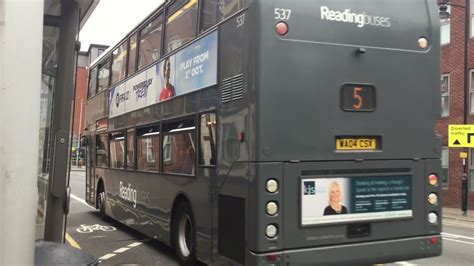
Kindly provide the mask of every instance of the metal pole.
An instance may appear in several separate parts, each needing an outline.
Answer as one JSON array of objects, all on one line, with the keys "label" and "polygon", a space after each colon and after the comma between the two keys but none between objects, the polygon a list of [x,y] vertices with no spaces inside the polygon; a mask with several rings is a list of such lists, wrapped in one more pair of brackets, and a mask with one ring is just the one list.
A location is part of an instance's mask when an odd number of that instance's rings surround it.
[{"label": "metal pole", "polygon": [[50,180],[45,223],[45,240],[57,242],[64,242],[64,236],[68,198],[68,170],[69,152],[72,110],[72,103],[74,99],[74,78],[76,67],[76,44],[79,26],[79,9],[77,1],[62,0],[60,36],[58,44],[58,73],[57,86],[54,95],[53,106],[51,143],[52,147]]},{"label": "metal pole", "polygon": [[0,159],[0,265],[34,265],[35,229],[35,222],[37,206],[38,160],[39,146],[40,96],[42,56],[43,22],[44,1],[40,0],[21,1],[11,0],[0,0]]},{"label": "metal pole", "polygon": [[[469,80],[468,50],[468,45],[470,37],[470,0],[465,0],[464,10],[465,12],[465,21],[464,56],[464,102],[463,123],[468,125],[468,114],[470,113],[469,106],[469,99],[470,95]],[[463,214],[464,215],[468,214],[467,213],[467,197],[462,197],[462,207],[466,206],[466,209],[462,208]],[[467,162],[464,166],[464,172],[462,180],[468,176],[468,166]],[[464,186],[461,186],[461,189],[464,189]],[[462,191],[462,195],[465,193]],[[468,150],[465,151],[468,152]],[[467,186],[466,187],[467,190]]]}]

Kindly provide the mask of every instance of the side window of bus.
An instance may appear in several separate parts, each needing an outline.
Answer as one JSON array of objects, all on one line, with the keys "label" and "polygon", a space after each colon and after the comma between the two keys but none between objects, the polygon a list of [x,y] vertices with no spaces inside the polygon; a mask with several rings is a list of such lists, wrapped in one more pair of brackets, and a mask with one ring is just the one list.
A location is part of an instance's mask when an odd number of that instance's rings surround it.
[{"label": "side window of bus", "polygon": [[97,84],[97,67],[93,67],[95,68],[90,69],[89,74],[89,82],[88,95],[88,99],[96,94]]},{"label": "side window of bus", "polygon": [[144,128],[137,130],[137,170],[146,171],[150,171],[159,172],[160,160],[160,131],[159,126],[154,126],[150,127]]},{"label": "side window of bus", "polygon": [[161,14],[150,22],[145,27],[140,30],[140,34],[139,55],[138,69],[142,69],[143,67],[148,65],[160,58],[161,51],[162,29],[163,17]]},{"label": "side window of bus", "polygon": [[208,113],[200,115],[200,139],[199,166],[215,166],[216,164],[217,153],[216,144],[216,128],[217,124],[216,119],[216,113]]},{"label": "side window of bus", "polygon": [[126,138],[127,144],[127,150],[126,154],[127,158],[127,169],[134,169],[135,167],[135,137],[134,130],[132,129],[127,131],[127,140]]},{"label": "side window of bus", "polygon": [[127,64],[126,66],[127,54],[127,42],[123,42],[118,48],[113,51],[112,56],[112,72],[111,70],[112,79],[111,84],[114,84],[124,79],[126,76]]},{"label": "side window of bus", "polygon": [[100,92],[104,90],[108,89],[109,84],[110,66],[110,57],[104,61],[104,62],[99,65],[98,76],[98,88],[97,92]]},{"label": "side window of bus", "polygon": [[245,4],[247,0],[209,0],[207,1],[203,1],[202,5],[201,24],[201,32],[206,30],[210,28],[221,21],[229,17],[239,11],[243,9]]},{"label": "side window of bus", "polygon": [[127,75],[129,76],[134,74],[136,70],[137,64],[137,45],[138,33],[135,33],[130,37],[129,44],[128,64],[128,68]]},{"label": "side window of bus", "polygon": [[196,165],[196,142],[195,138],[196,130],[194,119],[190,119],[181,121],[164,124],[163,148],[163,172],[172,174],[195,175]]},{"label": "side window of bus", "polygon": [[123,133],[124,132],[118,132],[110,134],[110,167],[113,168],[120,169],[124,169],[125,165],[125,137]]},{"label": "side window of bus", "polygon": [[172,5],[168,7],[167,12],[166,26],[165,35],[165,53],[169,53],[195,38],[196,36],[197,14],[198,0],[176,0]]},{"label": "side window of bus", "polygon": [[102,134],[100,135],[96,135],[96,166],[98,167],[102,167],[107,168],[108,166],[108,138],[107,134]]}]

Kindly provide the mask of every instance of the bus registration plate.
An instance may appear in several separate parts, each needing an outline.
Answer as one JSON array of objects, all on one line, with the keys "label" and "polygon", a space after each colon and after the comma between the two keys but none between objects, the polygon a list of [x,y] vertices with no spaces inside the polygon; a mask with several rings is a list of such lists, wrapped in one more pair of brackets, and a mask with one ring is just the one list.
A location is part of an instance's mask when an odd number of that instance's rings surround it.
[{"label": "bus registration plate", "polygon": [[349,138],[343,137],[345,138],[337,138],[336,141],[336,150],[376,150],[377,148],[377,143],[376,138],[356,138],[358,137]]}]

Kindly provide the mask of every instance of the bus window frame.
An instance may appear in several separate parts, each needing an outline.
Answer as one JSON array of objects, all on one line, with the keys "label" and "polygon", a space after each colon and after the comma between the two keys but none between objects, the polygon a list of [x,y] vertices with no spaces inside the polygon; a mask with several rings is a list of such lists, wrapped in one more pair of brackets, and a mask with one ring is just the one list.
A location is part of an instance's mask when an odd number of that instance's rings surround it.
[{"label": "bus window frame", "polygon": [[177,5],[176,9],[171,13],[170,14],[169,10],[178,0],[172,0],[174,1],[170,1],[168,5],[165,5],[164,10],[163,22],[162,45],[162,58],[172,54],[176,53],[196,40],[197,40],[200,35],[199,31],[200,25],[200,8],[202,0],[197,0],[196,21],[196,23],[195,28],[196,26],[194,37],[190,40],[184,43],[175,49],[171,51],[167,52],[165,50],[167,26],[167,20],[169,16],[171,16],[182,8],[192,0],[187,0],[183,3],[181,5]]},{"label": "bus window frame", "polygon": [[[92,98],[96,95],[97,95],[98,85],[98,66],[96,63],[96,65],[90,68],[89,69],[88,74],[87,99],[91,99]],[[91,91],[90,90],[91,73],[93,70],[94,68],[95,70],[95,88],[93,88],[93,94],[90,94]]]},{"label": "bus window frame", "polygon": [[[126,143],[126,132],[123,130],[116,130],[114,131],[108,132],[108,136],[109,152],[108,150],[109,156],[108,155],[109,161],[109,168],[115,170],[125,170],[126,168],[126,148],[127,150]],[[110,147],[112,142],[119,141],[121,140],[112,140],[112,135],[120,133],[122,133],[124,144],[124,153],[123,158],[124,156],[124,162],[123,160],[124,165],[122,168],[112,167],[112,160],[111,151]]]},{"label": "bus window frame", "polygon": [[[165,135],[169,135],[178,134],[184,132],[191,131],[193,130],[189,130],[177,132],[165,132],[164,128],[164,124],[175,123],[181,121],[192,120],[194,123],[194,134],[195,140],[198,140],[198,126],[196,123],[197,119],[196,116],[200,112],[196,112],[195,114],[178,117],[167,119],[161,121],[161,131],[162,137],[160,140],[161,147],[161,151],[162,157],[161,155],[160,162],[161,174],[164,175],[193,178],[197,178],[198,164],[198,153],[199,143],[196,143],[196,154],[194,159],[195,163],[194,168],[194,175],[175,173],[169,173],[164,171],[164,158],[163,154],[164,154],[163,148],[164,148],[163,143]],[[198,142],[200,141],[195,141]]]},{"label": "bus window frame", "polygon": [[[208,110],[197,112],[199,125],[198,130],[198,142],[197,161],[197,167],[199,168],[203,168],[215,169],[217,166],[218,162],[218,155],[217,157],[218,149],[218,140],[219,134],[218,132],[219,118],[217,114],[217,110],[215,109],[212,109]],[[216,119],[216,130],[215,135],[216,143],[215,141],[216,151],[216,161],[214,165],[209,165],[201,164],[199,158],[200,160],[201,154],[201,125],[201,116],[208,114],[214,114]]]},{"label": "bus window frame", "polygon": [[[107,90],[111,87],[120,83],[125,80],[128,76],[128,57],[130,49],[129,50],[130,42],[129,44],[130,39],[130,35],[126,40],[121,41],[119,44],[114,47],[116,49],[111,50],[110,59],[110,78],[109,87]],[[118,75],[119,75],[118,79],[115,83],[111,83],[113,82],[113,71],[114,57],[114,53],[115,51],[120,49],[122,45],[123,45],[126,44],[126,48],[125,65],[125,72],[124,76],[121,80],[120,77],[120,70]]]},{"label": "bus window frame", "polygon": [[[134,129],[134,135],[135,139],[134,143],[135,149],[135,166],[133,171],[140,173],[145,173],[162,174],[162,168],[161,161],[162,155],[161,151],[162,135],[162,129],[161,122],[154,122],[152,123],[144,124],[133,128],[133,127],[128,128],[127,130]],[[144,170],[139,169],[138,166],[138,140],[139,138],[143,138],[142,136],[138,136],[137,132],[142,129],[147,128],[154,127],[158,125],[159,131],[159,136],[160,138],[159,142],[160,156],[160,161],[158,167],[159,167],[158,171]]]},{"label": "bus window frame", "polygon": [[[129,127],[125,129],[125,141],[126,145],[125,156],[125,170],[131,172],[135,172],[137,168],[137,143],[137,135],[136,133],[137,131],[135,127]],[[133,145],[134,154],[133,157],[133,167],[129,167],[128,164],[127,160],[128,152],[128,145],[129,141],[128,134],[130,131],[133,135],[134,139],[132,146]]]},{"label": "bus window frame", "polygon": [[[127,36],[127,43],[128,41],[127,50],[127,60],[126,77],[122,80],[124,81],[128,79],[128,78],[136,73],[137,73],[138,69],[139,46],[140,41],[139,36],[139,30],[137,29]],[[129,72],[130,56],[131,44],[131,40],[134,35],[136,36],[136,40],[135,57],[135,66],[131,75]]]},{"label": "bus window frame", "polygon": [[[108,54],[96,65],[98,66],[97,73],[97,78],[96,95],[105,91],[108,91],[111,87],[111,77],[112,57],[112,53]],[[108,65],[104,63],[108,63],[109,68],[108,71],[109,72],[108,79],[108,84],[106,87],[106,89],[102,90],[99,91],[99,75],[100,69],[106,65]]]},{"label": "bus window frame", "polygon": [[[131,36],[136,33],[137,35],[137,49],[136,68],[135,72],[133,75],[137,74],[137,72],[144,71],[152,65],[157,62],[161,60],[163,56],[164,34],[166,25],[165,24],[165,12],[162,7],[161,9],[160,7],[159,11],[154,14],[148,19],[139,26],[132,34],[128,35],[129,40]],[[162,30],[160,40],[160,46],[159,57],[157,60],[153,61],[148,64],[141,67],[140,66],[140,51],[142,47],[141,46],[141,34],[142,30],[146,28],[148,24],[152,22],[159,17],[160,16],[161,16]],[[126,76],[129,77],[131,76]]]},{"label": "bus window frame", "polygon": [[[95,168],[105,169],[109,169],[110,167],[110,156],[109,158],[110,152],[110,145],[109,136],[109,132],[105,131],[100,131],[102,132],[98,132],[94,135],[96,136],[95,141],[95,145],[94,149],[95,153],[94,152],[95,160]],[[104,135],[108,138],[107,139],[106,144],[108,149],[106,155],[108,156],[106,165],[104,166],[100,165],[100,167],[97,163],[97,135],[99,138]]]}]

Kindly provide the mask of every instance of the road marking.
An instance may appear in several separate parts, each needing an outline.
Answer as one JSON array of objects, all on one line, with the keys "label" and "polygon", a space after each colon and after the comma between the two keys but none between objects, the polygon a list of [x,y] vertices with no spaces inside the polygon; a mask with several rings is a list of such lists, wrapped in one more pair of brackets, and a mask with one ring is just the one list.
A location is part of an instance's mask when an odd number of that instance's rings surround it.
[{"label": "road marking", "polygon": [[78,248],[76,249],[81,249],[80,245],[67,233],[66,232],[65,238],[66,240],[69,244],[70,245],[73,247]]},{"label": "road marking", "polygon": [[129,244],[128,247],[136,247],[143,244],[142,242],[134,242],[136,243]]},{"label": "road marking", "polygon": [[99,258],[99,260],[106,260],[113,257],[117,255],[117,254],[110,253],[112,254],[107,254]]},{"label": "road marking", "polygon": [[130,249],[131,248],[124,247],[119,249],[118,249],[113,252],[115,253],[122,253]]},{"label": "road marking", "polygon": [[131,244],[130,243],[127,247],[123,247],[116,250],[111,253],[105,255],[99,258],[99,260],[106,260],[119,254],[129,250],[135,247],[139,246],[143,244],[142,242],[135,242]]},{"label": "road marking", "polygon": [[70,194],[70,197],[79,202],[94,210],[96,210],[95,208],[91,206],[86,202],[82,199],[72,194]]},{"label": "road marking", "polygon": [[454,234],[448,233],[443,232],[442,235],[453,238],[461,238],[470,240],[474,240],[474,237],[469,237],[461,235]]},{"label": "road marking", "polygon": [[442,239],[445,240],[456,242],[467,244],[472,245],[474,245],[474,243],[470,242],[464,241],[454,239],[446,238],[446,237]]}]

